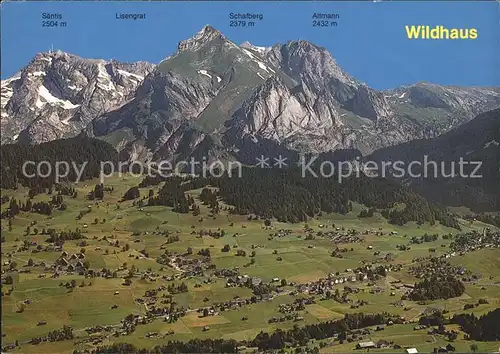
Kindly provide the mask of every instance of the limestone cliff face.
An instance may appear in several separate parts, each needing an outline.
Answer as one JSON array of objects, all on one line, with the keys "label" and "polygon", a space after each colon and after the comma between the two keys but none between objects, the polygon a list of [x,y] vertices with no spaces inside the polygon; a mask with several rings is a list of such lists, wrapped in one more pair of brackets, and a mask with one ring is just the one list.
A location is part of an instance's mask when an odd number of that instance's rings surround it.
[{"label": "limestone cliff face", "polygon": [[244,102],[241,109],[236,112],[230,124],[231,128],[226,135],[228,140],[240,139],[246,134],[263,138],[284,142],[297,135],[308,134],[325,135],[329,129],[341,123],[338,119],[339,115],[335,106],[321,96],[312,100],[306,87],[298,86],[292,89],[288,88],[277,76],[272,76],[262,85],[257,88],[249,99]]}]

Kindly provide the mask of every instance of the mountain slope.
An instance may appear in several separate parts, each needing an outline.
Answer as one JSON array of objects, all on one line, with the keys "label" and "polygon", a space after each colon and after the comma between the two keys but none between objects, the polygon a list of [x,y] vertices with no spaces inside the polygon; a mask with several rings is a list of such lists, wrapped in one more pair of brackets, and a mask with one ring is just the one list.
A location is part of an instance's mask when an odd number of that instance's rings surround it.
[{"label": "mountain slope", "polygon": [[444,86],[428,83],[417,83],[417,84],[388,91],[385,92],[386,98],[403,119],[407,120],[418,126],[427,137],[434,137],[471,119],[481,113],[497,108],[499,105],[498,97],[500,92],[500,87],[470,87]]},{"label": "mountain slope", "polygon": [[[405,178],[404,183],[409,184],[422,194],[443,204],[460,206],[464,205],[478,211],[500,210],[500,193],[498,189],[500,181],[500,108],[480,114],[472,120],[434,139],[417,140],[375,151],[367,159],[379,162],[384,161],[402,161],[408,164],[413,161],[425,162],[423,157],[427,156],[427,161],[437,161],[437,177],[434,172],[435,166],[429,165],[427,178]],[[470,176],[465,178],[460,176],[459,159],[469,163],[463,166],[463,175]],[[480,179],[471,177],[479,162],[481,167],[473,175],[481,175]],[[416,166],[413,173],[424,172],[423,167]],[[456,177],[449,177],[454,165]],[[440,171],[445,171],[443,176]],[[444,164],[444,170],[440,165]]]}]

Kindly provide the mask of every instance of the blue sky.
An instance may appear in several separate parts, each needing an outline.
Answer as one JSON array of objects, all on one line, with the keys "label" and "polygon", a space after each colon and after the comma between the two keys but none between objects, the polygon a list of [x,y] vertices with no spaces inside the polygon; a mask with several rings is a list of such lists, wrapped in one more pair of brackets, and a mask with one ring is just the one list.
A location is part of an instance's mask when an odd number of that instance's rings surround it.
[{"label": "blue sky", "polygon": [[[237,43],[247,40],[256,45],[267,46],[296,39],[304,39],[327,48],[345,71],[375,88],[382,89],[423,81],[445,84],[468,85],[500,85],[500,4],[493,2],[415,2],[162,2],[9,2],[1,4],[2,54],[1,79],[9,77],[26,65],[36,53],[48,50],[51,45],[58,49],[85,57],[134,61],[143,60],[156,63],[174,52],[178,41],[190,37],[206,24],[210,24],[222,31],[228,38]],[[407,40],[404,25],[439,25],[462,28],[477,28],[480,36],[475,40]],[[262,13],[265,19],[252,28],[229,28],[229,12]],[[340,14],[337,28],[312,28],[311,17],[313,12],[331,12]],[[41,16],[43,12],[60,12],[68,24],[66,28],[41,28]],[[115,19],[115,12],[128,13],[146,13],[147,20],[129,21]]]}]

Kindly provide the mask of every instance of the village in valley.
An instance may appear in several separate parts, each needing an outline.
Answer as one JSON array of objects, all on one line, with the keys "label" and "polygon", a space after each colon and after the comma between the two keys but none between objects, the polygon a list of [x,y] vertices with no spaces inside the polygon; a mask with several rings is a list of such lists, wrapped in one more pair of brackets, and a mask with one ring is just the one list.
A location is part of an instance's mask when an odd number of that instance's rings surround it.
[{"label": "village in valley", "polygon": [[[499,350],[500,342],[475,340],[455,315],[474,313],[477,318],[499,308],[500,300],[500,231],[494,226],[477,220],[459,219],[461,230],[434,224],[410,222],[402,226],[390,224],[376,211],[369,216],[358,217],[367,208],[355,202],[347,214],[323,213],[305,222],[286,223],[253,215],[238,215],[218,196],[216,206],[203,200],[202,194],[217,193],[216,188],[209,186],[187,191],[198,207],[186,213],[179,213],[166,206],[149,206],[145,201],[159,192],[163,184],[137,188],[142,179],[130,175],[107,179],[102,187],[96,179],[32,195],[30,204],[58,198],[51,215],[22,210],[30,192],[27,188],[2,191],[2,214],[16,207],[20,209],[13,218],[2,218],[2,351],[28,353],[99,352],[99,348],[117,343],[130,343],[136,347],[149,349],[170,341],[188,341],[195,338],[234,340],[239,352],[274,350],[301,352],[321,352],[376,351],[402,353],[471,351],[494,352]],[[298,329],[310,333],[318,326],[324,331],[298,339]],[[277,330],[288,340],[278,344],[272,339]],[[131,198],[123,198],[134,186],[139,192]],[[96,189],[103,195],[96,199]]]}]

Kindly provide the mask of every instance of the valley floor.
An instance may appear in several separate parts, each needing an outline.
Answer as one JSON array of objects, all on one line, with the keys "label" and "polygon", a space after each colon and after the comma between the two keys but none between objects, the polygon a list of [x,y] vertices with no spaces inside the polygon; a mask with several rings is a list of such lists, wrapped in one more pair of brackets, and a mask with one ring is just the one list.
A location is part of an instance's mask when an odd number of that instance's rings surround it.
[{"label": "valley floor", "polygon": [[[248,220],[248,216],[232,215],[222,209],[215,217],[208,208],[200,203],[200,215],[179,214],[166,207],[136,207],[133,201],[119,201],[126,191],[141,180],[128,176],[110,178],[104,183],[114,191],[105,193],[103,201],[89,201],[85,197],[99,181],[86,181],[75,186],[77,198],[63,196],[68,209],[54,212],[50,217],[39,214],[22,212],[13,219],[11,229],[2,219],[2,278],[11,275],[13,284],[2,283],[2,347],[18,343],[13,350],[25,353],[69,353],[75,350],[91,350],[99,346],[120,342],[131,343],[140,348],[151,348],[171,340],[186,341],[193,338],[220,338],[252,341],[260,331],[271,333],[277,328],[287,329],[342,318],[349,313],[389,313],[403,317],[405,324],[396,324],[379,331],[374,330],[342,344],[333,338],[310,342],[310,348],[317,347],[323,352],[352,352],[359,342],[384,340],[399,345],[369,351],[402,352],[414,346],[420,352],[428,352],[451,343],[459,352],[470,351],[471,343],[476,343],[479,353],[500,351],[500,342],[476,342],[465,340],[460,328],[449,325],[446,329],[459,331],[453,343],[441,334],[428,334],[428,329],[414,330],[420,317],[436,309],[448,311],[446,316],[462,313],[483,314],[500,307],[500,248],[485,248],[449,257],[449,262],[480,276],[477,280],[465,282],[465,293],[458,298],[419,302],[401,299],[408,290],[403,284],[412,285],[420,280],[409,271],[419,257],[449,255],[451,239],[443,239],[442,235],[457,234],[457,230],[441,226],[408,224],[404,226],[391,225],[379,214],[366,218],[357,218],[362,206],[355,204],[347,215],[334,214],[324,215],[299,224],[286,224],[273,221],[267,228],[262,220]],[[211,263],[218,269],[238,269],[241,277],[277,287],[265,298],[248,304],[231,306],[238,300],[253,298],[254,294],[249,286],[227,286],[229,276],[215,276],[212,269],[193,276],[186,260],[201,260],[197,252],[209,249]],[[113,276],[88,277],[65,269],[56,278],[50,266],[60,259],[63,251],[70,257],[83,252],[88,268],[97,272],[107,268]],[[47,235],[42,235],[42,228],[60,230],[82,230],[86,239],[67,240],[60,251],[47,251]],[[332,285],[332,293],[338,288],[341,293],[346,285],[357,290],[348,294],[345,302],[313,292],[313,284],[329,276],[333,279],[348,278],[346,283]],[[352,281],[353,269],[371,262],[391,269],[386,276],[372,281],[364,279]],[[61,329],[65,325],[72,326],[74,339],[30,344],[30,340]],[[311,297],[315,300],[287,319],[270,323],[269,319],[284,317],[279,306],[293,303],[296,299]],[[165,315],[148,316],[154,307],[161,308],[170,306],[186,312],[174,322],[165,319]],[[129,315],[138,315],[141,319],[133,332],[123,335],[123,321]],[[427,234],[439,234],[437,241],[409,244],[411,237]],[[27,196],[27,189],[3,190],[2,194],[24,201]],[[482,230],[489,225],[461,220],[463,231]],[[217,308],[217,303],[227,303],[229,308],[203,316],[203,308]],[[166,250],[175,254],[168,265],[157,263]],[[141,197],[146,196],[151,188],[156,194],[160,186],[140,188]],[[186,292],[171,291],[173,284],[177,287],[183,283],[188,286]],[[488,302],[464,311],[465,305],[478,303],[479,299],[484,299]],[[332,257],[332,251],[337,248],[346,250],[338,257]],[[50,196],[39,194],[33,200],[48,200]],[[222,230],[225,234],[219,238],[208,235]],[[92,332],[87,329],[97,326],[110,327]],[[202,190],[189,191],[196,200]],[[348,235],[348,230],[355,230],[358,240]],[[146,292],[160,289],[155,296],[147,296]],[[411,249],[403,251],[397,245],[409,245]],[[78,220],[79,212],[87,210],[86,214]],[[224,245],[229,245],[229,251],[223,252]],[[124,286],[126,278],[132,283]],[[2,205],[3,212],[9,203]]]}]

